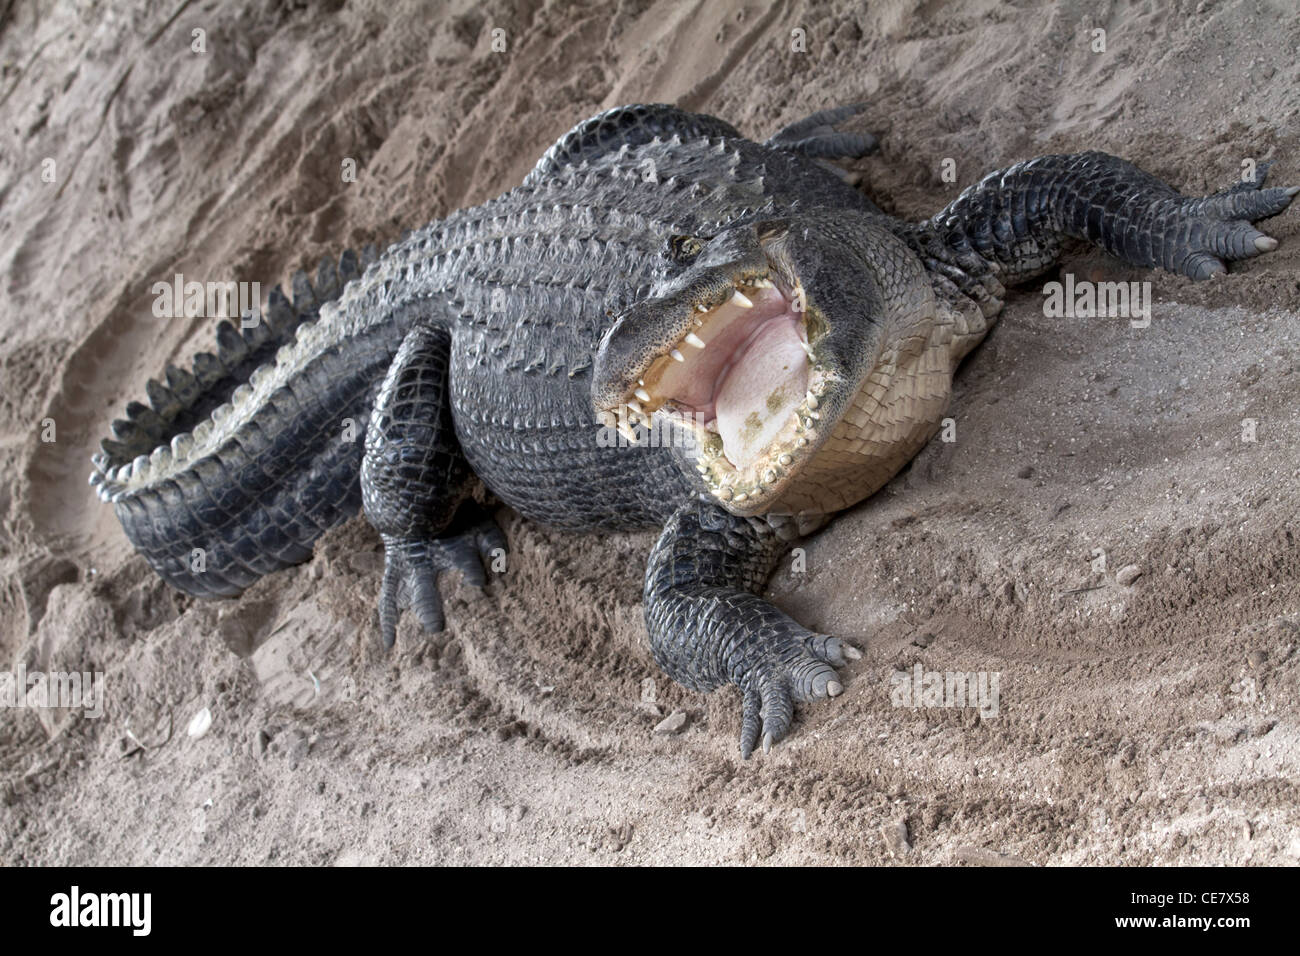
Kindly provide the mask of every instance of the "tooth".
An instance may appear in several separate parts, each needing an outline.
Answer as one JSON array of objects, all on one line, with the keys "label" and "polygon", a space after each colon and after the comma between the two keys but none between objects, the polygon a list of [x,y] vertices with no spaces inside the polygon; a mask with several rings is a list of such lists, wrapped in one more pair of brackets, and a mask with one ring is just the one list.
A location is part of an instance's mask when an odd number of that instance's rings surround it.
[{"label": "tooth", "polygon": [[727,501],[732,500],[734,493],[732,488],[728,486],[724,486],[717,491],[717,496],[720,500]]},{"label": "tooth", "polygon": [[704,426],[705,430],[714,434],[720,434],[719,427],[716,418],[709,420]]},{"label": "tooth", "polygon": [[706,347],[706,343],[693,332],[687,334],[684,340],[686,343],[697,349],[702,349]]},{"label": "tooth", "polygon": [[696,310],[701,313],[705,313],[709,311],[709,307],[701,303],[697,303],[695,307]]},{"label": "tooth", "polygon": [[247,384],[242,384],[236,388],[232,394],[232,405],[237,406],[243,405],[246,402],[253,396],[253,388]]},{"label": "tooth", "polygon": [[212,429],[212,424],[210,420],[204,420],[195,425],[192,431],[192,436],[195,444],[200,446],[204,444],[211,433]]},{"label": "tooth", "polygon": [[89,483],[92,487],[97,486],[103,483],[105,479],[104,475],[98,471],[93,471],[89,476]]},{"label": "tooth", "polygon": [[637,400],[630,400],[625,404],[634,412],[638,414],[645,414],[642,406]]},{"label": "tooth", "polygon": [[670,355],[672,359],[678,362],[685,362],[685,359],[683,355],[678,349],[675,348],[670,351]]},{"label": "tooth", "polygon": [[778,477],[776,471],[772,469],[768,469],[764,474],[763,479],[764,483],[769,485],[775,483]]},{"label": "tooth", "polygon": [[250,384],[255,389],[260,388],[264,382],[272,377],[273,371],[271,366],[263,365],[254,370],[250,378]]},{"label": "tooth", "polygon": [[181,460],[188,458],[190,452],[193,446],[193,440],[191,435],[187,433],[180,433],[173,437],[171,444],[172,454],[174,459]]},{"label": "tooth", "polygon": [[622,436],[630,442],[634,443],[638,440],[633,426],[627,422],[620,422],[618,426],[618,430]]},{"label": "tooth", "polygon": [[811,347],[808,343],[800,341],[801,346],[810,360],[815,358],[815,357]]},{"label": "tooth", "polygon": [[211,417],[212,421],[220,426],[230,415],[233,411],[232,406],[228,403],[224,403],[213,410]]},{"label": "tooth", "polygon": [[745,309],[753,308],[753,302],[738,290],[733,290],[733,294],[731,299],[731,303]]},{"label": "tooth", "polygon": [[792,463],[793,459],[791,455],[787,453],[784,453],[780,455],[778,460],[781,465],[788,466]]},{"label": "tooth", "polygon": [[733,500],[739,503],[744,501],[748,498],[748,494],[745,492],[741,492],[736,494]]},{"label": "tooth", "polygon": [[651,400],[651,395],[645,388],[637,388],[634,394],[642,402],[649,403]]},{"label": "tooth", "polygon": [[132,476],[138,481],[143,481],[148,479],[150,472],[150,460],[148,456],[142,455],[138,455],[134,460],[132,464]]},{"label": "tooth", "polygon": [[797,441],[797,445],[800,447],[805,447],[810,443],[806,437],[800,437]]},{"label": "tooth", "polygon": [[810,389],[806,394],[805,401],[809,408],[816,409],[819,404],[818,399]]},{"label": "tooth", "polygon": [[151,453],[150,460],[151,470],[158,472],[164,471],[171,467],[172,459],[171,449],[169,445],[162,445],[157,448]]},{"label": "tooth", "polygon": [[754,281],[752,284],[755,288],[769,289],[774,287],[774,283],[770,280],[765,278],[761,278]]},{"label": "tooth", "polygon": [[111,472],[109,477],[112,482],[119,484],[125,483],[129,481],[133,472],[133,464],[129,463],[118,467]]},{"label": "tooth", "polygon": [[709,470],[707,466],[701,463],[696,465],[696,470],[702,475],[707,474]]}]

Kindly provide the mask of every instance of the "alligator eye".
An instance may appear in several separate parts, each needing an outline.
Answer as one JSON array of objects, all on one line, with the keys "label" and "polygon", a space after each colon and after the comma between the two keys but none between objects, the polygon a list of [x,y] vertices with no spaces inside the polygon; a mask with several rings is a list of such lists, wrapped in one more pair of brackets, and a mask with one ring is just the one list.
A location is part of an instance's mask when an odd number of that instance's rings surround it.
[{"label": "alligator eye", "polygon": [[697,257],[703,249],[708,237],[700,237],[689,235],[671,235],[668,240],[665,255],[669,258],[679,263],[688,263]]}]

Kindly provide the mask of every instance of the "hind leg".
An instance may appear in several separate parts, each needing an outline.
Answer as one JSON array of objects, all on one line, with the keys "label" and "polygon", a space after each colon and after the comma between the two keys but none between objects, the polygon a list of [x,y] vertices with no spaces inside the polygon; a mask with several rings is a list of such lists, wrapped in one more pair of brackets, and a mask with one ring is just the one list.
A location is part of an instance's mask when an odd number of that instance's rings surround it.
[{"label": "hind leg", "polygon": [[783,128],[768,139],[764,145],[800,153],[810,158],[824,160],[861,158],[875,151],[879,144],[878,138],[869,133],[839,131],[835,127],[844,121],[865,111],[866,103],[852,105],[816,112]]},{"label": "hind leg", "polygon": [[376,400],[369,425],[361,474],[363,507],[370,522],[382,536],[385,547],[385,568],[379,601],[380,630],[385,649],[393,645],[401,609],[411,608],[427,631],[441,631],[444,621],[437,577],[442,570],[460,570],[467,583],[481,587],[486,580],[482,564],[497,549],[505,550],[505,539],[493,521],[468,500],[474,478],[456,438],[449,397],[450,335],[446,330],[419,325],[408,333],[391,365]]}]

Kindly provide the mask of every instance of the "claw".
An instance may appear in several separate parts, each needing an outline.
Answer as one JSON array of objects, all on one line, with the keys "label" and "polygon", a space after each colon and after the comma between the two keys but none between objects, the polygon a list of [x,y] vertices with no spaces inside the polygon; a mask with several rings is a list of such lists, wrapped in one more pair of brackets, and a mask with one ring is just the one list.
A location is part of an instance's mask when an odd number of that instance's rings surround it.
[{"label": "claw", "polygon": [[1220,260],[1208,253],[1200,252],[1188,256],[1182,267],[1183,273],[1197,280],[1203,280],[1215,275],[1226,273],[1226,267]]},{"label": "claw", "polygon": [[505,540],[496,524],[489,518],[467,530],[440,538],[385,536],[385,566],[378,604],[380,631],[384,650],[390,650],[395,643],[398,620],[403,609],[411,609],[425,631],[436,634],[445,628],[445,617],[438,582],[439,573],[446,570],[460,570],[464,583],[477,587],[485,586],[487,579],[485,565],[496,548],[505,546]]},{"label": "claw", "polygon": [[1276,239],[1268,236],[1262,236],[1254,240],[1254,244],[1255,248],[1262,252],[1267,252],[1272,251],[1277,248],[1279,244]]},{"label": "claw", "polygon": [[745,691],[743,695],[741,741],[741,749],[742,759],[748,759],[751,755],[758,740],[761,726],[760,710],[761,706],[761,696],[755,691]]},{"label": "claw", "polygon": [[843,686],[837,681],[828,681],[826,688],[828,696],[834,697],[840,695],[843,691]]},{"label": "claw", "polygon": [[442,631],[445,623],[441,599],[436,582],[436,571],[429,568],[414,572],[414,580],[411,585],[411,606],[425,631],[435,633]]},{"label": "claw", "polygon": [[378,607],[383,648],[387,652],[394,646],[396,638],[396,626],[398,617],[397,596],[400,584],[400,576],[394,561],[386,559],[385,567]]}]

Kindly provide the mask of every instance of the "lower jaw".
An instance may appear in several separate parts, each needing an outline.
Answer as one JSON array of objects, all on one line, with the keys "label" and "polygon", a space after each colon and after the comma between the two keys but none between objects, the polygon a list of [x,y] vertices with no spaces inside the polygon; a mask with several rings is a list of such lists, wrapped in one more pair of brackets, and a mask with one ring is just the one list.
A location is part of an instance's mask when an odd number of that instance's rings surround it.
[{"label": "lower jaw", "polygon": [[708,493],[735,514],[759,514],[775,506],[786,489],[797,480],[799,472],[825,435],[819,400],[828,388],[832,379],[819,364],[809,367],[809,379],[805,400],[786,415],[785,420],[763,450],[751,460],[737,466],[725,456],[721,436],[706,429],[700,420],[687,420],[681,425],[690,433],[694,450],[694,466]]}]

